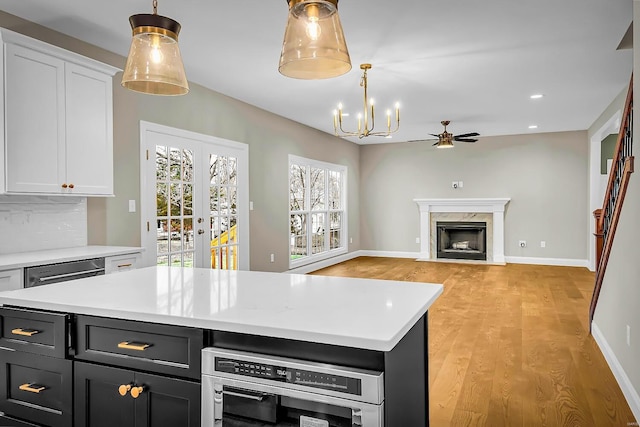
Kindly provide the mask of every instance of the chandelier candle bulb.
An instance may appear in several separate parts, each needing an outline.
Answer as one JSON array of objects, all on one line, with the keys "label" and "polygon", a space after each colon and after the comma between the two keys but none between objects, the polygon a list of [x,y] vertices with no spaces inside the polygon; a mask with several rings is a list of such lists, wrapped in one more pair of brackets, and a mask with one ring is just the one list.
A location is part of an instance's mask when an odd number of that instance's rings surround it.
[{"label": "chandelier candle bulb", "polygon": [[387,110],[387,126],[390,131],[391,125],[391,111],[389,110]]}]

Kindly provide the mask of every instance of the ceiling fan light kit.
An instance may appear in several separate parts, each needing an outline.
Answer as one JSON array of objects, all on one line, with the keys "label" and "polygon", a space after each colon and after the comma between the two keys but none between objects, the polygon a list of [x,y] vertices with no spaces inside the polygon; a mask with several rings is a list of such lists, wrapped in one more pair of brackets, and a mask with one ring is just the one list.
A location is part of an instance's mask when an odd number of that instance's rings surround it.
[{"label": "ceiling fan light kit", "polygon": [[364,90],[364,98],[363,103],[364,111],[358,114],[358,127],[357,131],[344,131],[342,123],[345,115],[342,110],[342,104],[338,104],[338,109],[334,111],[334,115],[333,122],[335,135],[341,137],[355,137],[362,138],[370,136],[375,136],[390,137],[391,134],[397,132],[399,128],[400,116],[399,103],[395,104],[395,127],[392,131],[392,125],[391,110],[387,110],[386,131],[374,131],[375,123],[375,109],[373,99],[368,99],[368,84],[367,71],[373,68],[371,64],[366,63],[359,66],[364,71],[359,84]]},{"label": "ceiling fan light kit", "polygon": [[189,88],[178,44],[178,36],[181,26],[177,21],[157,14],[157,0],[153,0],[153,14],[140,14],[132,15],[129,19],[133,33],[131,45],[121,83],[123,87],[133,91],[156,95],[182,95],[188,93]]},{"label": "ceiling fan light kit", "polygon": [[338,14],[338,0],[287,0],[289,7],[289,13],[286,26],[278,70],[284,76],[305,80],[326,79],[343,75],[351,70],[351,60]]}]

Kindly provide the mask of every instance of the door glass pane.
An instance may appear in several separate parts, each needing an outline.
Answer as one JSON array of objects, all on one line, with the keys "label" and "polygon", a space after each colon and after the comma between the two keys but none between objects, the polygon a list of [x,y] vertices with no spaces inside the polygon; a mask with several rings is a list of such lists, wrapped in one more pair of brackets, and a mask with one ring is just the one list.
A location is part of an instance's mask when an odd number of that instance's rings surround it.
[{"label": "door glass pane", "polygon": [[182,181],[189,182],[193,182],[194,167],[193,162],[193,152],[190,150],[183,150],[182,157]]},{"label": "door glass pane", "polygon": [[193,184],[183,184],[183,214],[189,216],[193,215]]},{"label": "door glass pane", "polygon": [[169,201],[167,189],[167,184],[163,182],[158,182],[156,188],[156,217],[166,217],[168,210],[168,203]]},{"label": "door glass pane", "polygon": [[233,157],[229,157],[228,159],[229,181],[229,185],[237,186],[237,158]]},{"label": "door glass pane", "polygon": [[219,170],[218,156],[216,155],[210,155],[210,163],[209,161],[210,167],[209,165],[210,171],[209,169],[210,177],[209,175],[210,181],[208,181],[212,184],[216,184],[219,182],[218,177],[219,173],[218,168]]},{"label": "door glass pane", "polygon": [[168,165],[167,148],[163,146],[156,146],[156,174],[157,180],[162,181],[167,179]]},{"label": "door glass pane", "polygon": [[227,157],[223,156],[219,156],[218,158],[219,168],[219,184],[224,185],[228,184],[228,164]]},{"label": "door glass pane", "polygon": [[194,245],[194,237],[193,222],[193,218],[189,217],[190,218],[184,218],[183,238],[184,240],[184,250],[194,250],[195,246]]},{"label": "door glass pane", "polygon": [[180,180],[181,176],[181,150],[174,148],[170,148],[169,154],[170,176],[170,180]]}]

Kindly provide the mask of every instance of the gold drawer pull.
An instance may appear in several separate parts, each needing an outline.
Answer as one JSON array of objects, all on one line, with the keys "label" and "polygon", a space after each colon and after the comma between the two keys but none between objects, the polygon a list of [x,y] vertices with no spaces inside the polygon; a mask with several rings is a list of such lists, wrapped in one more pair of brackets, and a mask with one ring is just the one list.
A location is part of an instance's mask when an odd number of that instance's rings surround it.
[{"label": "gold drawer pull", "polygon": [[129,267],[132,266],[132,263],[127,263],[129,264],[123,264],[116,266],[119,268]]},{"label": "gold drawer pull", "polygon": [[18,328],[11,330],[11,333],[15,335],[26,336],[30,337],[37,334],[41,332],[41,331],[33,329],[29,329]]},{"label": "gold drawer pull", "polygon": [[125,396],[131,389],[133,387],[129,384],[124,384],[119,386],[118,391],[121,396]]},{"label": "gold drawer pull", "polygon": [[118,343],[118,348],[123,349],[141,351],[143,351],[152,346],[149,344],[131,341],[124,341],[126,342],[122,342]]},{"label": "gold drawer pull", "polygon": [[35,383],[27,383],[19,386],[19,390],[25,391],[33,393],[39,393],[44,390],[46,389],[46,387]]},{"label": "gold drawer pull", "polygon": [[144,387],[142,386],[136,386],[138,387],[133,387],[130,392],[131,396],[135,399],[137,399],[142,392],[144,391]]}]

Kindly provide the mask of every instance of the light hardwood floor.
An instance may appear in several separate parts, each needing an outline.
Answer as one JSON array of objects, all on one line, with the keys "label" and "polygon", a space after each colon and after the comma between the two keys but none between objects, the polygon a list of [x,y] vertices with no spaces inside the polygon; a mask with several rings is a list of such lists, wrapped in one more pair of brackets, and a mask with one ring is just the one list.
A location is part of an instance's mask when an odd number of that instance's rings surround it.
[{"label": "light hardwood floor", "polygon": [[619,387],[602,354],[588,331],[588,309],[594,282],[594,274],[583,268],[509,264],[505,266],[413,261],[408,259],[361,257],[315,272],[311,274],[371,278],[444,284],[444,292],[429,311],[429,354],[430,414],[431,426],[566,426],[589,427],[637,425]]}]

